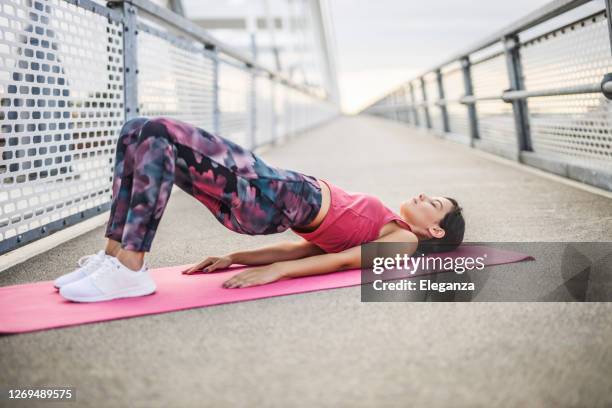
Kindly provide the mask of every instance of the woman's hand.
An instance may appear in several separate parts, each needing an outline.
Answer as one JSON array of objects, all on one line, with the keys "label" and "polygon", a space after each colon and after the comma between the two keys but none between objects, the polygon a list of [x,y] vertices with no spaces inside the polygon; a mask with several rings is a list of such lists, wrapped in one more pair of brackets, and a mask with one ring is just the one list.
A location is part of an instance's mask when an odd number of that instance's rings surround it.
[{"label": "woman's hand", "polygon": [[209,257],[205,259],[199,263],[186,270],[182,271],[182,274],[191,274],[197,271],[202,270],[203,273],[207,273],[211,272],[215,270],[226,268],[232,265],[233,261],[229,255],[218,257]]},{"label": "woman's hand", "polygon": [[266,284],[279,280],[284,276],[279,265],[272,264],[264,266],[253,267],[237,274],[228,280],[224,282],[222,286],[225,288],[241,288]]}]

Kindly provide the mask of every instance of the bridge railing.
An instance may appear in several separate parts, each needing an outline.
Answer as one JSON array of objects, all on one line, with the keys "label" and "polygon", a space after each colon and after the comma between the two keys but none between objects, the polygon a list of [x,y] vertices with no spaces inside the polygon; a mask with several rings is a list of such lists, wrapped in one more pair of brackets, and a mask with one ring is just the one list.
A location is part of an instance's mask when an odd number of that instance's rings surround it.
[{"label": "bridge railing", "polygon": [[556,0],[409,81],[368,106],[362,112],[406,123],[438,136],[456,141],[570,178],[612,191],[612,65],[610,13],[610,1]]},{"label": "bridge railing", "polygon": [[233,140],[251,149],[277,142],[337,115],[340,109],[320,89],[295,83],[281,73],[272,71],[211,36],[194,23],[146,0],[133,0],[104,2],[88,0],[5,0],[0,3],[0,166],[0,254],[4,253],[107,210],[110,206],[115,145],[121,125],[128,119],[137,116],[172,116]]}]

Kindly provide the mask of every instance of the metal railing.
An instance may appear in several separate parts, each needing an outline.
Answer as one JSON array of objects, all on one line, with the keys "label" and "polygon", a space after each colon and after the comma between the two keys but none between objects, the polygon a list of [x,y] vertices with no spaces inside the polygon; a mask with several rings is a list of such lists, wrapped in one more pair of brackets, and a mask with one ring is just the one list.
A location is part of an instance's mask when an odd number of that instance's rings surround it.
[{"label": "metal railing", "polygon": [[[556,0],[419,75],[368,106],[361,113],[371,114],[406,123],[444,137],[586,183],[612,191],[612,57],[611,47],[612,29],[609,18],[611,0],[598,2],[586,0]],[[555,18],[567,17],[574,13],[569,22],[549,29]],[[580,17],[574,16],[582,9]]]},{"label": "metal railing", "polygon": [[109,1],[106,6],[91,0],[35,0],[31,2],[4,0],[0,3],[0,128],[0,255],[109,209],[111,200],[115,145],[120,128],[127,119],[136,116],[171,116],[233,140],[251,149],[279,141],[338,115],[340,109],[319,90],[295,83],[281,73],[270,70],[213,37],[194,23],[146,0]]}]

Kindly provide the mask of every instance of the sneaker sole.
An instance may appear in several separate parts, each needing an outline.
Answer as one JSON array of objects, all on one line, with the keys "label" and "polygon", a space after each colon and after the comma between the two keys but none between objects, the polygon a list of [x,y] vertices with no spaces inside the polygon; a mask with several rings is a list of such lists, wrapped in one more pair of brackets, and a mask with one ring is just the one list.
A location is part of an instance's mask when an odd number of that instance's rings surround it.
[{"label": "sneaker sole", "polygon": [[149,295],[156,292],[156,285],[152,284],[144,288],[132,289],[128,289],[111,294],[103,295],[92,297],[67,297],[62,295],[65,299],[76,302],[96,302],[101,301],[112,300],[122,298],[136,297]]}]

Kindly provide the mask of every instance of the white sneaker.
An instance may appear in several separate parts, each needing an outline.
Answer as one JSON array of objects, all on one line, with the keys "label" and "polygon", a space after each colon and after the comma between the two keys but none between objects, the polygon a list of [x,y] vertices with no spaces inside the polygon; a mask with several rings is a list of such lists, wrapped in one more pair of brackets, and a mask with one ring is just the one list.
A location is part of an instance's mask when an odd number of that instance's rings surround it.
[{"label": "white sneaker", "polygon": [[116,257],[107,257],[93,273],[77,281],[68,284],[61,287],[59,292],[61,296],[68,300],[79,302],[93,302],[110,300],[119,298],[143,296],[151,294],[156,291],[156,284],[149,274],[148,269],[145,264],[139,271],[134,271],[126,267]]},{"label": "white sneaker", "polygon": [[82,256],[77,262],[79,267],[74,271],[63,275],[57,278],[54,282],[54,286],[58,289],[62,286],[79,280],[94,272],[105,258],[110,256],[105,253],[105,250],[100,250],[95,254]]}]

